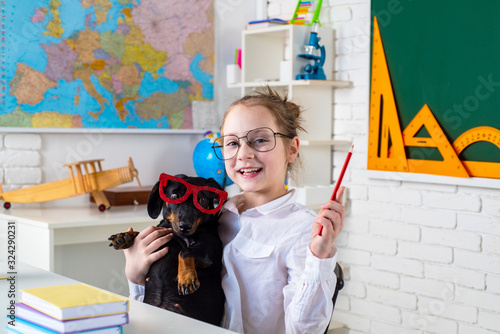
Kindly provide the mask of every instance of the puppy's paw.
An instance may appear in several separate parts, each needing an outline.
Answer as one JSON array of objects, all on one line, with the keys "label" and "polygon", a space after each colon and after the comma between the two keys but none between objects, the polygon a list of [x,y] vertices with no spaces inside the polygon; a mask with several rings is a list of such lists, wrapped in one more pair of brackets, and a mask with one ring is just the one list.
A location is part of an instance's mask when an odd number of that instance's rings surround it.
[{"label": "puppy's paw", "polygon": [[179,295],[188,295],[193,293],[198,289],[200,285],[199,280],[198,280],[196,271],[191,271],[193,272],[189,272],[179,273],[178,278],[178,291]]},{"label": "puppy's paw", "polygon": [[126,231],[128,232],[118,233],[107,238],[112,242],[108,245],[111,247],[112,245],[112,247],[117,250],[130,248],[129,247],[133,244],[135,237],[140,233],[136,231]]}]

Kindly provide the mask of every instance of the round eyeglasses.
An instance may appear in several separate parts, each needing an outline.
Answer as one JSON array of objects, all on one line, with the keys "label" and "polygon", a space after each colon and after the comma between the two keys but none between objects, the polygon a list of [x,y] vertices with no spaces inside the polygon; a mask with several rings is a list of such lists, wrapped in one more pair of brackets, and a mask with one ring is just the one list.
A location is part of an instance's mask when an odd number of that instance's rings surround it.
[{"label": "round eyeglasses", "polygon": [[246,135],[239,137],[235,135],[227,135],[216,138],[212,146],[213,151],[219,160],[228,160],[236,156],[241,146],[240,138],[241,139],[245,138],[249,146],[254,150],[260,152],[267,152],[273,150],[276,145],[276,136],[279,135],[291,139],[292,137],[278,132],[274,132],[271,128],[265,127],[261,127],[248,131]]}]

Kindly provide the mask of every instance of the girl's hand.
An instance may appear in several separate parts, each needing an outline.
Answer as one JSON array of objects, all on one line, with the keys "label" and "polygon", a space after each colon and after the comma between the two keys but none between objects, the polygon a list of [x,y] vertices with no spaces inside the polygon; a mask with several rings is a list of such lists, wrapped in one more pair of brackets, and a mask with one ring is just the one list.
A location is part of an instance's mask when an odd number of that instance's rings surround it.
[{"label": "girl's hand", "polygon": [[[132,246],[124,250],[125,258],[126,259],[125,272],[126,276],[130,282],[140,285],[145,285],[146,276],[152,263],[153,263],[168,253],[168,246],[156,252],[157,249],[172,239],[173,236],[171,228],[165,228],[161,227],[149,226],[137,235]],[[133,229],[130,227],[129,231]]]},{"label": "girl's hand", "polygon": [[[311,231],[312,239],[310,246],[311,251],[317,258],[327,258],[332,256],[332,251],[334,247],[334,242],[344,226],[345,210],[341,202],[342,197],[346,187],[340,187],[338,192],[337,192],[335,201],[329,201],[323,204],[319,213],[313,223]],[[323,227],[322,234],[320,237],[318,234],[321,225]]]}]

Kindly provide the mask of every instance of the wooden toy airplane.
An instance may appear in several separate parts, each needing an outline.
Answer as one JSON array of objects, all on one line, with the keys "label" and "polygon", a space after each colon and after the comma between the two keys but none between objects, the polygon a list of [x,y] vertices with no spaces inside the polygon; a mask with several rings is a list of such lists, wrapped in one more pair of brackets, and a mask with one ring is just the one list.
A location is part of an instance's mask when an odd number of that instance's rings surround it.
[{"label": "wooden toy airplane", "polygon": [[[120,185],[124,183],[132,182],[135,176],[140,187],[141,185],[138,177],[138,173],[134,166],[132,159],[128,157],[128,166],[102,171],[101,163],[104,159],[81,161],[62,165],[69,168],[70,178],[5,192],[0,188],[0,200],[4,201],[4,208],[8,210],[11,206],[11,202],[18,203],[37,203],[78,196],[90,193],[94,199],[100,211],[104,211],[110,208],[110,204],[103,192],[103,190]],[[84,170],[82,172],[82,165]],[[74,172],[76,170],[76,177]]]}]

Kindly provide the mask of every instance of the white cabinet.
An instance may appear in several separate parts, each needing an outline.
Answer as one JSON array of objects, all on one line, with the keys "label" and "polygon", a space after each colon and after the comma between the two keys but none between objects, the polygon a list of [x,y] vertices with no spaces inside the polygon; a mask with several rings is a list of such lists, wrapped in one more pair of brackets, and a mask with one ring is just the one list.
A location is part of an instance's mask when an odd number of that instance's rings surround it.
[{"label": "white cabinet", "polygon": [[[0,225],[9,222],[15,222],[18,237],[16,243],[16,258],[24,263],[65,276],[123,295],[128,295],[128,283],[124,274],[125,260],[122,252],[109,247],[108,237],[113,234],[126,231],[131,226],[137,231],[141,231],[151,225],[159,224],[159,219],[154,220],[149,217],[145,205],[131,206],[115,206],[110,210],[103,212],[98,211],[94,203],[79,207],[16,207],[0,212]],[[0,229],[0,241],[2,237]]]},{"label": "white cabinet", "polygon": [[[287,94],[294,102],[303,106],[305,110],[304,117],[304,127],[308,132],[300,135],[301,145],[300,152],[303,164],[302,177],[290,186],[297,188],[302,202],[313,207],[327,200],[331,194],[332,174],[332,145],[343,145],[347,146],[351,143],[346,140],[333,140],[333,88],[350,87],[350,82],[333,80],[334,48],[334,41],[333,30],[329,28],[319,28],[318,35],[321,39],[320,43],[325,46],[326,60],[323,67],[327,80],[294,80],[297,74],[306,73],[302,70],[306,64],[312,64],[312,61],[296,56],[304,53],[304,47],[309,41],[311,26],[284,25],[275,27],[247,30],[242,31],[242,82],[228,86],[235,88],[240,88],[242,96],[262,87],[268,85],[282,94]],[[286,72],[291,73],[291,79],[280,81],[280,65],[283,60],[289,60],[285,65],[289,67]]]}]

